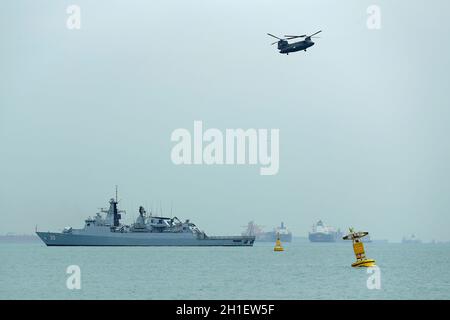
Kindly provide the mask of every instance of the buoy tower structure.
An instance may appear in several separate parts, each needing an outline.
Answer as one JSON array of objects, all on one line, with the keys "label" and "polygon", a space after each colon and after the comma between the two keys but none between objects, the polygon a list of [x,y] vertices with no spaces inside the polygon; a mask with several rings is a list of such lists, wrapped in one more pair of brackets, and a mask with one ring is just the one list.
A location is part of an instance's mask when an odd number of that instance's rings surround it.
[{"label": "buoy tower structure", "polygon": [[364,247],[363,243],[361,239],[369,234],[368,232],[355,232],[353,228],[349,228],[349,234],[343,237],[344,240],[352,240],[354,252],[356,257],[356,262],[355,262],[350,266],[355,267],[372,267],[376,265],[376,264],[375,260],[366,258],[365,253]]},{"label": "buoy tower structure", "polygon": [[284,251],[284,247],[283,249],[280,239],[279,233],[277,233],[277,237],[274,249],[274,251],[279,251],[277,252]]}]

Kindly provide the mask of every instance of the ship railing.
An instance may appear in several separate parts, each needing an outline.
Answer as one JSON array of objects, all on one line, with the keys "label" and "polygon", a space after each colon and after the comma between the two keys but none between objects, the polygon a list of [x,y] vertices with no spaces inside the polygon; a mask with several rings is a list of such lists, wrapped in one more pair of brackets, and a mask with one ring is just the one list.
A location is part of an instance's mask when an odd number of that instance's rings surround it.
[{"label": "ship railing", "polygon": [[206,239],[222,239],[224,240],[235,239],[249,240],[253,240],[256,238],[253,236],[206,236]]}]

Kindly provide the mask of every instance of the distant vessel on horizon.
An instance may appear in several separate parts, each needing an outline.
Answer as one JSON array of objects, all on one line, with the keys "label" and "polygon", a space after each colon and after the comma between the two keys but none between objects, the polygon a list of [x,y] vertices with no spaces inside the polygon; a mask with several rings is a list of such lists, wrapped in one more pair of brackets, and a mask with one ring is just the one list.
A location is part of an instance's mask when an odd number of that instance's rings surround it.
[{"label": "distant vessel on horizon", "polygon": [[312,226],[312,232],[309,232],[309,236],[308,237],[311,243],[312,242],[331,242],[342,241],[342,238],[344,234],[339,230],[341,229],[336,230],[332,227],[328,226],[327,227],[321,219],[317,223]]},{"label": "distant vessel on horizon", "polygon": [[402,238],[402,244],[419,244],[423,242],[414,235],[416,234],[412,234],[409,238],[405,237]]},{"label": "distant vessel on horizon", "polygon": [[245,230],[242,234],[242,236],[254,236],[256,241],[265,242],[273,242],[277,240],[277,236],[279,236],[280,241],[285,242],[292,242],[292,233],[284,224],[284,222],[281,222],[280,226],[274,228],[273,231],[265,232],[263,231],[262,226],[257,225],[254,221],[250,221],[247,225]]},{"label": "distant vessel on horizon", "polygon": [[[86,219],[84,228],[80,229],[74,229],[71,227],[67,227],[61,232],[36,232],[40,239],[48,246],[253,246],[255,236],[209,236],[204,232],[199,230],[196,225],[187,220],[183,222],[176,217],[171,218],[158,216],[153,216],[151,212],[147,215],[145,209],[141,206],[139,209],[139,215],[136,220],[132,225],[127,225],[120,223],[122,211],[118,209],[117,190],[116,191],[116,199],[112,198],[109,202],[110,206],[108,210],[101,209],[101,213],[97,213],[94,219],[90,217]],[[101,215],[106,212],[106,216]]]}]

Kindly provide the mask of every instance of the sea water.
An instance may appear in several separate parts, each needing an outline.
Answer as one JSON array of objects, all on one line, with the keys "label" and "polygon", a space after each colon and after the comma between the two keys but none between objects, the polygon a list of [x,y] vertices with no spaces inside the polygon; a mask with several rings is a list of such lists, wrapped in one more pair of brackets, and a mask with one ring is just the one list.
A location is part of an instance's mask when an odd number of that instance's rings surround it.
[{"label": "sea water", "polygon": [[[322,243],[294,242],[284,244],[285,252],[273,252],[273,244],[256,243],[254,247],[47,247],[41,243],[0,244],[0,299],[450,299],[450,244],[383,244],[369,243],[365,244],[367,256],[376,260],[379,268],[377,273],[368,273],[366,268],[351,268],[354,258],[351,242],[337,243]],[[68,289],[67,279],[73,275],[67,273],[68,266],[78,266],[80,289]],[[368,285],[371,276],[379,276],[378,286]]]}]

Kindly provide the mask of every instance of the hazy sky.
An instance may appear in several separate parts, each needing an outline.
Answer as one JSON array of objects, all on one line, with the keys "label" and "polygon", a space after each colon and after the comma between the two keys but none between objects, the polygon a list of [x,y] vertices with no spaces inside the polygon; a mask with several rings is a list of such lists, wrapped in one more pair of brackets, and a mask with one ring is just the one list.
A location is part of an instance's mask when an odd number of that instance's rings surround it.
[{"label": "hazy sky", "polygon": [[[336,227],[368,230],[374,238],[398,240],[404,235],[414,233],[424,240],[450,240],[450,137],[449,60],[450,55],[448,13],[450,1],[363,0],[327,1],[154,0],[150,1],[9,1],[3,1],[0,13],[0,217],[0,232],[32,233],[36,224],[40,230],[61,230],[64,226],[82,227],[85,218],[107,204],[118,184],[122,208],[127,210],[126,221],[131,223],[140,205],[162,207],[167,215],[173,202],[173,215],[190,219],[209,234],[239,234],[250,219],[270,229],[283,220],[296,235],[305,235],[319,218]],[[280,170],[276,176],[259,176],[259,166],[175,166],[170,159],[172,131],[178,128],[193,130],[193,120],[202,120],[205,128],[280,128]],[[309,51],[280,56],[267,32],[279,35],[312,33],[323,29],[321,37]],[[66,29],[67,5],[76,4],[81,7],[81,30]],[[366,7],[375,3],[381,7],[381,30],[368,30]]]}]

